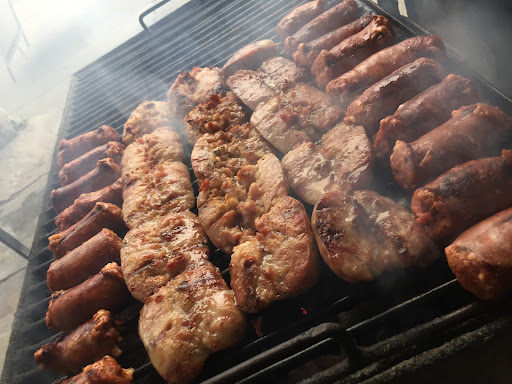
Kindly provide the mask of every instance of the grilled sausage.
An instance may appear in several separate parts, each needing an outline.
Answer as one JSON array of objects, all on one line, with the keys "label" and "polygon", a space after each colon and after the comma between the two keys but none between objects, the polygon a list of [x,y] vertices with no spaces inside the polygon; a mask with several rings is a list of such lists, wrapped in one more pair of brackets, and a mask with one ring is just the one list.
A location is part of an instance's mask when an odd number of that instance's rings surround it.
[{"label": "grilled sausage", "polygon": [[97,130],[91,131],[76,137],[69,140],[63,139],[59,142],[57,158],[57,162],[60,169],[67,163],[98,147],[111,141],[119,141],[119,136],[115,129],[106,125],[102,125]]},{"label": "grilled sausage", "polygon": [[286,38],[299,30],[304,25],[319,15],[327,9],[327,4],[325,0],[314,0],[297,7],[285,15],[278,23],[276,29],[277,35],[284,44]]},{"label": "grilled sausage", "polygon": [[71,330],[90,319],[98,310],[105,309],[114,311],[122,308],[131,296],[127,288],[122,275],[121,268],[114,262],[106,265],[95,275],[71,289],[53,292],[46,315],[46,323],[49,329],[63,331],[67,331]]},{"label": "grilled sausage", "polygon": [[454,167],[431,182],[415,191],[411,204],[411,208],[419,223],[425,226],[428,235],[442,245],[446,245],[458,235],[475,223],[495,213],[512,206],[512,150],[503,150],[501,156],[470,161]]},{"label": "grilled sausage", "polygon": [[452,111],[466,105],[477,102],[477,94],[470,80],[450,73],[443,81],[431,87],[399,106],[394,114],[381,120],[380,128],[375,137],[374,144],[374,153],[377,158],[385,158],[389,160],[389,156],[397,140],[401,140],[405,142],[410,142],[446,122],[451,116]]},{"label": "grilled sausage", "polygon": [[287,37],[284,43],[284,50],[290,55],[295,52],[300,43],[307,43],[331,31],[349,23],[360,16],[360,10],[355,0],[344,0],[342,3],[338,4],[316,17],[305,25],[301,27],[298,31],[291,36]]},{"label": "grilled sausage", "polygon": [[121,339],[119,333],[113,326],[113,320],[110,312],[105,310],[101,309],[88,321],[75,329],[70,333],[53,342],[44,345],[34,354],[35,362],[40,364],[41,369],[55,370],[68,374],[76,374],[86,365],[94,362],[106,355],[111,355],[116,357],[120,356],[121,351],[116,345]]},{"label": "grilled sausage", "polygon": [[388,19],[383,16],[374,16],[372,21],[361,31],[347,38],[328,51],[324,49],[318,55],[311,66],[311,72],[314,77],[317,84],[320,88],[325,88],[330,81],[350,70],[376,52],[392,44],[394,37],[393,30]]},{"label": "grilled sausage", "polygon": [[96,191],[110,185],[120,177],[120,166],[112,159],[108,158],[97,161],[97,167],[70,184],[52,191],[50,196],[53,207],[57,213],[61,212],[72,204],[81,194]]},{"label": "grilled sausage", "polygon": [[96,191],[82,194],[76,199],[72,205],[68,207],[55,217],[55,222],[60,231],[64,231],[82,219],[86,214],[90,212],[97,202],[111,203],[121,207],[122,203],[123,183],[122,179],[118,179],[112,184]]},{"label": "grilled sausage", "polygon": [[278,45],[269,39],[265,39],[247,45],[236,52],[233,55],[225,64],[222,69],[223,73],[226,78],[241,69],[255,69],[261,65],[266,60],[277,55],[278,51]]},{"label": "grilled sausage", "polygon": [[349,37],[363,30],[367,25],[371,23],[374,17],[370,15],[366,15],[350,23],[332,31],[314,40],[307,43],[303,43],[299,44],[297,51],[293,53],[294,62],[298,65],[303,67],[310,68],[318,55],[323,49],[328,50],[333,48]]},{"label": "grilled sausage", "polygon": [[344,107],[347,107],[354,99],[360,95],[370,86],[404,65],[421,57],[427,57],[435,59],[439,58],[444,51],[444,45],[439,37],[432,35],[426,36],[417,36],[403,41],[390,47],[385,48],[371,56],[346,73],[328,83],[326,89],[328,94],[339,97]]},{"label": "grilled sausage", "polygon": [[134,369],[123,369],[111,356],[105,356],[104,358],[84,368],[81,373],[71,378],[63,380],[58,384],[128,384],[132,383]]},{"label": "grilled sausage", "polygon": [[81,177],[88,172],[95,168],[99,160],[107,158],[112,158],[117,163],[119,163],[124,149],[124,145],[116,141],[112,141],[94,149],[66,164],[62,168],[59,173],[59,180],[62,186],[68,185]]},{"label": "grilled sausage", "polygon": [[47,284],[51,292],[67,289],[74,287],[100,271],[103,266],[110,262],[116,261],[120,262],[120,253],[122,241],[115,233],[108,229],[104,228],[99,232],[88,240],[59,259],[52,262],[47,272]]},{"label": "grilled sausage", "polygon": [[503,299],[512,294],[512,207],[496,214],[477,224],[464,232],[449,246],[445,250],[447,259],[450,267],[456,276],[458,281],[464,288],[483,300],[498,300]]},{"label": "grilled sausage", "polygon": [[49,248],[56,259],[63,257],[66,253],[76,248],[105,228],[109,229],[118,234],[123,234],[126,228],[123,221],[121,209],[114,204],[98,202],[90,212],[81,220],[66,230],[53,235],[49,239]]},{"label": "grilled sausage", "polygon": [[456,165],[471,160],[485,157],[498,155],[502,149],[512,143],[512,121],[499,108],[479,103],[462,107],[452,113],[452,118],[442,125],[417,139],[411,143],[397,141],[390,159],[394,177],[398,184],[406,190],[411,191],[436,177]]},{"label": "grilled sausage", "polygon": [[344,121],[346,124],[361,125],[365,127],[369,136],[375,135],[379,128],[380,120],[394,112],[400,104],[408,100],[417,94],[440,81],[444,75],[444,71],[440,64],[431,59],[425,58],[420,58],[413,62],[405,65],[390,74],[367,89],[364,93],[351,103],[347,109]]}]

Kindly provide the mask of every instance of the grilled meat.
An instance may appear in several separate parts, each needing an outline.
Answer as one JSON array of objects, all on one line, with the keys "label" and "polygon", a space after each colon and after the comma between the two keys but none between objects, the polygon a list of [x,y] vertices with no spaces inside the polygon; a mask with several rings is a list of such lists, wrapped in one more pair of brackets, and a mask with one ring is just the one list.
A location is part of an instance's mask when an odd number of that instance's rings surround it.
[{"label": "grilled meat", "polygon": [[222,70],[226,78],[241,69],[255,69],[261,65],[266,60],[277,55],[278,51],[278,45],[269,39],[257,41],[247,45],[235,52],[227,62],[223,66]]},{"label": "grilled meat", "polygon": [[152,133],[156,128],[170,125],[170,113],[166,103],[162,101],[143,101],[131,114],[129,118],[124,125],[122,140],[127,146],[139,138],[146,134]]},{"label": "grilled meat", "polygon": [[276,28],[277,34],[282,42],[284,43],[287,37],[293,34],[310,21],[322,13],[327,9],[327,4],[325,0],[314,0],[299,6],[295,8],[284,16],[279,22]]},{"label": "grilled meat", "polygon": [[85,367],[80,374],[68,379],[63,380],[58,384],[128,384],[132,383],[133,377],[133,369],[123,369],[115,360],[115,359],[107,355],[102,359]]},{"label": "grilled meat", "polygon": [[421,225],[417,224],[412,214],[400,205],[372,191],[365,190],[349,193],[339,190],[327,193],[316,205],[312,217],[312,227],[321,254],[324,260],[338,277],[350,282],[367,281],[376,279],[386,271],[415,265],[422,266],[430,264],[441,254],[428,237]]}]

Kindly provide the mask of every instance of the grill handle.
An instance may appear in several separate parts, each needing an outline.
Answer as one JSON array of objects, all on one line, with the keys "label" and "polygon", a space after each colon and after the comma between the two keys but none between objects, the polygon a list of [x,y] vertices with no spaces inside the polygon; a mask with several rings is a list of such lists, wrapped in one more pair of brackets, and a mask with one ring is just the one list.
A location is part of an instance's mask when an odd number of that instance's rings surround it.
[{"label": "grill handle", "polygon": [[170,1],[171,0],[162,0],[146,10],[139,15],[139,22],[144,29],[148,32],[152,32],[152,31],[147,25],[144,21],[144,18],[150,14]]}]

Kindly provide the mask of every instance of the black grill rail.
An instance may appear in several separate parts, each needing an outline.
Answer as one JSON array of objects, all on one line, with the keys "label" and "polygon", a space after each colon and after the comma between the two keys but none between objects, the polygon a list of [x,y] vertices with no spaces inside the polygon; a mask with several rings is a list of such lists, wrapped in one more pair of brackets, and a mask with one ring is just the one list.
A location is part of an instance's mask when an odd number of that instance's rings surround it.
[{"label": "black grill rail", "polygon": [[[259,315],[249,317],[253,325],[241,347],[211,355],[198,381],[208,383],[260,382],[264,378],[270,382],[330,383],[342,378],[345,383],[368,382],[393,382],[404,375],[492,339],[512,328],[512,309],[510,303],[492,304],[480,302],[464,291],[454,279],[445,261],[441,260],[426,269],[415,269],[388,274],[375,283],[350,285],[339,280],[323,265],[321,282],[312,291],[296,299],[276,303]],[[236,50],[253,41],[265,38],[276,39],[274,27],[283,15],[304,1],[298,0],[235,1],[193,0],[150,28],[154,33],[141,33],[74,75],[71,82],[59,138],[69,138],[108,123],[119,132],[132,110],[143,100],[163,100],[170,85],[179,73],[194,66],[221,66]],[[33,354],[41,345],[56,339],[57,335],[45,326],[45,313],[51,296],[46,284],[46,272],[53,259],[48,248],[48,237],[56,232],[54,212],[50,204],[50,191],[58,186],[58,168],[54,157],[45,193],[43,205],[31,251],[2,376],[2,382],[12,384],[50,383],[59,377],[55,372],[40,371],[33,360]],[[164,383],[151,364],[137,333],[137,322],[140,304],[135,302],[116,316],[120,324],[123,354],[118,360],[125,367],[135,367],[135,383]],[[450,57],[444,64],[447,69],[472,79],[483,99],[512,115],[512,101],[454,59]],[[390,19],[400,40],[426,32],[406,19],[397,20],[367,0],[359,0],[366,13],[384,14]],[[223,276],[228,280],[226,256],[214,251],[212,259],[223,271]],[[380,188],[388,193],[397,193],[384,176]]]}]

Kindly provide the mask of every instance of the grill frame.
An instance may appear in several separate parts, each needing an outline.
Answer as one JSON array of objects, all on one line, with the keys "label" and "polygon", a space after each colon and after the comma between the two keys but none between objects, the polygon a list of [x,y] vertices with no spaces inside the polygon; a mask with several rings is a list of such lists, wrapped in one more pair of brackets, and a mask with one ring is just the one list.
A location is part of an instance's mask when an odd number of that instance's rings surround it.
[{"label": "grill frame", "polygon": [[[377,301],[396,286],[396,281],[384,288],[379,283],[350,286],[334,278],[328,270],[322,271],[326,280],[314,289],[314,293],[285,303],[278,303],[265,312],[271,326],[267,335],[255,342],[254,334],[247,345],[220,354],[207,364],[201,379],[208,383],[233,382],[234,377],[245,377],[243,382],[258,381],[259,376],[246,377],[249,371],[260,372],[260,363],[243,363],[241,370],[225,371],[215,378],[207,377],[215,373],[214,366],[227,357],[243,360],[252,358],[258,360],[257,352],[274,348],[265,355],[284,356],[292,350],[296,355],[292,360],[277,360],[274,375],[283,367],[303,362],[315,354],[332,353],[341,339],[345,350],[351,358],[311,377],[306,382],[331,382],[345,375],[347,382],[359,382],[376,375],[370,382],[389,382],[434,361],[456,354],[512,327],[511,303],[497,304],[481,303],[462,290],[450,274],[445,263],[441,260],[428,270],[414,272],[414,278],[420,276],[421,286],[397,298],[387,299],[384,308],[373,308],[365,319],[347,328],[347,333],[331,324],[337,313],[346,311],[366,300]],[[141,33],[78,72],[72,77],[58,139],[72,137],[103,124],[110,124],[121,134],[122,125],[133,109],[143,100],[132,88],[148,83],[143,80],[148,77],[152,82],[143,91],[145,99],[163,99],[170,84],[179,73],[194,66],[222,65],[233,52],[252,41],[264,38],[276,39],[274,28],[280,17],[303,1],[252,1],[242,2],[193,0],[152,26],[153,34]],[[50,203],[50,191],[58,186],[57,143],[44,195],[43,204],[31,250],[2,376],[2,383],[50,382],[61,375],[50,372],[40,372],[31,355],[43,344],[58,337],[44,324],[44,315],[50,297],[44,277],[53,256],[47,248],[47,237],[56,232],[53,210]],[[405,331],[368,345],[360,342],[361,334],[380,331],[383,324],[391,322],[402,314],[418,310],[427,302],[448,295],[455,295],[461,304],[454,311],[450,309],[423,322],[406,327]],[[447,46],[447,53],[451,57],[445,65],[448,69],[455,68],[457,73],[472,79],[483,100],[500,107],[505,113],[512,115],[512,101],[490,84],[455,59],[456,51]],[[429,33],[407,19],[395,18],[368,0],[359,0],[365,9],[387,16],[402,37]],[[303,317],[297,316],[291,326],[275,319],[301,306],[312,305],[317,292],[330,301],[331,307]],[[202,38],[209,46],[216,43],[214,32],[225,28],[225,18],[233,8],[240,11],[224,33],[236,34],[199,59],[191,55],[201,51]],[[133,303],[120,317],[126,319],[123,347],[132,347],[137,354],[142,345],[133,336],[138,305]],[[174,37],[183,32],[197,32],[199,25],[187,31],[188,25],[196,25],[196,19],[214,18],[213,30],[205,37],[179,39]],[[252,30],[227,48],[248,23],[243,19],[247,13],[262,9],[264,17],[261,28]],[[193,49],[177,61],[165,54],[165,49],[174,44],[180,47],[192,43]],[[136,383],[159,378],[150,365],[144,364],[136,370]],[[137,75],[140,66],[150,69],[127,86],[123,84],[125,72],[129,70]],[[440,329],[444,332],[440,346],[428,339]],[[399,280],[398,286],[405,290],[416,284],[409,279]],[[433,284],[422,285],[429,277],[429,273],[441,273]],[[289,338],[304,344],[292,344],[292,349],[287,349]],[[130,361],[130,355],[119,360],[125,367]],[[339,290],[344,293],[331,297],[330,290]],[[167,71],[166,63],[172,60],[173,70]],[[400,351],[400,347],[413,342],[412,346]],[[302,353],[294,349],[298,345],[306,350]],[[403,365],[408,360],[408,366],[398,369],[392,367]],[[179,26],[175,28],[169,25],[171,20]],[[388,350],[395,351],[391,356],[385,356]],[[270,24],[272,28],[262,31],[263,27]],[[317,329],[302,334],[313,326]],[[225,260],[216,262],[225,267]],[[84,110],[83,104],[91,106]],[[217,252],[211,258],[219,257]],[[250,320],[257,321],[257,315]]]}]

